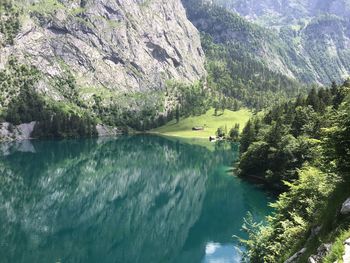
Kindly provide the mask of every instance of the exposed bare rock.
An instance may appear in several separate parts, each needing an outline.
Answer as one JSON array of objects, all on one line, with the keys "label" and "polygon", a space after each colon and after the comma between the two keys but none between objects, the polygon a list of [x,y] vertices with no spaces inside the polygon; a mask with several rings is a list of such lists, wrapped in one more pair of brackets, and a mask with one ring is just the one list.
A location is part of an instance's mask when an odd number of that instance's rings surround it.
[{"label": "exposed bare rock", "polygon": [[345,248],[345,253],[343,257],[343,262],[346,263],[350,262],[350,238],[348,239],[344,242]]},{"label": "exposed bare rock", "polygon": [[307,248],[302,248],[302,249],[294,254],[294,255],[284,262],[285,263],[293,263],[297,262],[298,259],[305,253],[306,249]]},{"label": "exposed bare rock", "polygon": [[315,255],[310,256],[308,260],[309,263],[320,263],[330,250],[331,248],[331,244],[322,244],[317,250],[317,254]]},{"label": "exposed bare rock", "polygon": [[[59,77],[67,70],[72,71],[80,87],[102,87],[117,92],[141,92],[159,90],[163,90],[165,81],[169,79],[190,83],[198,80],[205,75],[204,62],[204,54],[201,47],[199,33],[191,23],[187,20],[185,12],[180,0],[154,0],[150,1],[134,0],[111,1],[107,0],[72,1],[58,0],[50,1],[46,0],[36,1],[24,0],[23,4],[28,11],[23,20],[21,32],[17,35],[14,45],[3,48],[0,53],[0,68],[4,67],[10,55],[17,57],[21,62],[34,65],[49,78],[54,76]],[[56,98],[57,94],[48,87],[46,93]],[[29,8],[30,1],[34,3]]]},{"label": "exposed bare rock", "polygon": [[24,140],[26,140],[31,139],[31,135],[34,129],[36,122],[32,122],[18,125],[16,126],[11,124],[7,122],[3,122],[5,123],[0,123],[0,141]]},{"label": "exposed bare rock", "polygon": [[98,124],[96,127],[97,132],[99,137],[113,136],[117,135],[121,135],[122,133],[123,132],[119,129],[115,127],[112,127],[104,125]]},{"label": "exposed bare rock", "polygon": [[350,212],[350,198],[348,198],[343,204],[341,210],[341,214],[344,215],[348,215]]}]

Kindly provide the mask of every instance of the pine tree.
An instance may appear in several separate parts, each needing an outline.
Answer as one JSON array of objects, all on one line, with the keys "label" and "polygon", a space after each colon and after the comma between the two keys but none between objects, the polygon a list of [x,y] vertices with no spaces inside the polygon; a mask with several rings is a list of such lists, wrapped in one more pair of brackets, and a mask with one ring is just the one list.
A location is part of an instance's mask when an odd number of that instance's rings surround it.
[{"label": "pine tree", "polygon": [[180,119],[180,112],[179,105],[177,105],[176,108],[176,123],[179,123]]},{"label": "pine tree", "polygon": [[242,134],[240,142],[240,152],[242,153],[246,152],[251,143],[255,141],[255,129],[254,125],[250,119],[242,131]]}]

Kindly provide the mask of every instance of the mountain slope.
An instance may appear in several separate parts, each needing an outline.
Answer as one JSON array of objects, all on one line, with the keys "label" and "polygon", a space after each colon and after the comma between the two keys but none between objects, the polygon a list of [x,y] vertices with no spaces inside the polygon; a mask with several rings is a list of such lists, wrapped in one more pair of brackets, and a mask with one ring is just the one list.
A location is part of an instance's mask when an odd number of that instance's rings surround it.
[{"label": "mountain slope", "polygon": [[[196,0],[183,0],[189,18],[200,31],[210,34],[217,43],[232,43],[239,47],[241,53],[249,53],[254,59],[263,63],[271,70],[305,83],[311,83],[328,84],[334,80],[339,82],[349,76],[350,70],[349,48],[350,44],[350,24],[349,19],[326,14],[311,18],[306,17],[302,19],[289,22],[279,21],[278,26],[274,28],[257,19],[253,23],[242,17],[246,13],[237,14],[217,5],[221,2]],[[249,10],[254,13],[254,18],[265,15],[268,21],[273,23],[273,18],[269,13],[268,9],[256,10],[252,7],[259,8],[261,4],[251,1]],[[238,2],[230,1],[223,5],[234,10],[241,6]],[[283,4],[282,11],[298,14],[290,11]],[[269,2],[273,7],[277,2]]]},{"label": "mountain slope", "polygon": [[213,0],[212,2],[231,10],[250,20],[266,26],[276,26],[289,25],[297,22],[301,19],[309,19],[324,14],[330,14],[345,18],[350,15],[350,2],[347,0],[277,0],[279,1],[271,0],[261,0],[257,1],[251,0]]},{"label": "mountain slope", "polygon": [[24,3],[21,29],[15,38],[14,45],[3,47],[1,65],[5,64],[9,55],[14,54],[21,61],[34,65],[41,71],[52,77],[60,75],[66,66],[79,76],[78,80],[82,85],[91,86],[118,87],[118,90],[129,91],[158,89],[164,79],[172,79],[192,81],[197,80],[204,75],[203,63],[204,59],[200,46],[200,40],[194,27],[187,20],[180,1],[131,1],[118,2],[102,0],[79,1],[40,0],[31,5]]},{"label": "mountain slope", "polygon": [[[72,1],[60,0],[21,0],[12,5],[8,2],[2,2],[0,34],[0,69],[8,71],[8,62],[14,59],[21,65],[28,65],[37,69],[41,75],[35,86],[35,90],[53,100],[76,105],[84,110],[102,106],[107,109],[116,104],[121,112],[133,111],[132,116],[146,109],[155,111],[154,116],[167,113],[173,106],[167,104],[165,99],[166,81],[170,80],[188,84],[196,82],[206,75],[204,67],[204,54],[201,47],[199,34],[193,25],[187,20],[185,12],[180,0],[170,1],[161,0],[149,1],[132,0],[124,1],[92,0],[76,0]],[[2,98],[1,106],[6,108],[9,98]],[[12,98],[19,90],[10,90]],[[76,102],[72,97],[79,97],[80,103]],[[101,115],[98,111],[95,115]]]}]

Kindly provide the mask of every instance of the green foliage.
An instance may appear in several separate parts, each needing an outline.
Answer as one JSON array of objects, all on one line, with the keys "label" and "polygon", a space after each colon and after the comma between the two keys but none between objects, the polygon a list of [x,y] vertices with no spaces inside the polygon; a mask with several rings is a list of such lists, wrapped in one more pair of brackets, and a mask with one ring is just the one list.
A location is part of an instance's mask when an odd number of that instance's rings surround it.
[{"label": "green foliage", "polygon": [[225,138],[227,134],[227,128],[222,126],[223,127],[219,127],[216,132],[216,136],[220,138]]},{"label": "green foliage", "polygon": [[232,13],[221,7],[197,0],[183,0],[189,18],[202,33],[202,45],[207,58],[208,86],[217,93],[216,98],[225,98],[226,102],[225,108],[233,110],[239,109],[241,105],[259,110],[271,105],[272,102],[277,103],[294,96],[304,89],[300,83],[291,79],[275,70],[270,70],[270,65],[266,65],[266,60],[262,58],[261,54],[274,53],[283,60],[283,63],[288,64],[287,57],[287,53],[290,52],[288,45],[281,41],[274,31],[266,30],[248,21],[236,14]]},{"label": "green foliage", "polygon": [[337,182],[337,178],[329,174],[324,173],[315,167],[306,166],[298,172],[299,178],[294,184],[288,183],[290,188],[288,192],[282,194],[277,202],[273,206],[275,209],[273,216],[269,217],[267,226],[260,226],[254,229],[250,229],[249,235],[250,241],[247,242],[249,249],[248,255],[252,263],[257,262],[271,263],[282,262],[287,259],[290,254],[294,252],[300,241],[305,239],[305,235],[309,232],[312,225],[321,215],[322,207],[334,189]]},{"label": "green foliage", "polygon": [[29,6],[29,11],[34,15],[42,19],[49,17],[53,14],[58,10],[60,9],[64,9],[65,7],[60,1],[56,0],[39,0],[39,1],[32,3],[30,7]]},{"label": "green foliage", "polygon": [[5,117],[6,120],[14,124],[18,124],[31,121],[35,119],[40,119],[43,112],[43,101],[34,91],[34,86],[39,78],[40,74],[35,68],[24,65],[19,65],[15,59],[11,58],[8,63],[8,66],[6,70],[0,72],[0,86],[2,97],[2,106],[7,108],[7,113]]},{"label": "green foliage", "polygon": [[242,176],[256,176],[261,178],[274,187],[285,190],[285,186],[283,181],[292,181],[297,179],[297,169],[301,168],[305,162],[313,162],[320,154],[319,150],[321,143],[320,139],[323,129],[329,125],[329,116],[333,114],[331,109],[332,101],[331,91],[322,89],[321,88],[318,92],[313,88],[304,100],[300,97],[293,103],[289,102],[276,106],[269,111],[262,119],[257,117],[248,122],[241,135],[241,151],[242,155],[239,167]]},{"label": "green foliage", "polygon": [[[61,138],[65,137],[92,136],[96,136],[96,121],[91,118],[87,113],[83,114],[79,114],[72,111],[67,111],[59,104],[55,102],[46,100],[35,90],[35,86],[40,77],[40,73],[36,68],[24,65],[20,65],[16,60],[10,59],[6,70],[0,72],[1,88],[2,94],[9,94],[8,97],[2,98],[4,107],[6,108],[5,120],[16,125],[33,121],[38,121],[32,136],[37,137],[57,137]],[[71,80],[67,82],[63,80],[59,83],[63,85],[73,85]]]},{"label": "green foliage", "polygon": [[[67,69],[66,69],[64,73],[62,73],[62,75],[58,77],[53,77],[51,81],[51,85],[63,96],[66,101],[75,105],[86,110],[87,106],[84,102],[79,95],[78,88],[75,77],[73,76],[72,72]],[[96,106],[101,107],[101,98],[95,95],[93,98],[94,98],[95,104]]]},{"label": "green foliage", "polygon": [[211,36],[206,34],[202,36],[202,44],[207,57],[208,84],[210,88],[220,94],[226,101],[225,107],[230,109],[237,110],[241,104],[250,108],[261,109],[271,105],[271,101],[278,102],[290,97],[294,97],[300,89],[301,85],[297,82],[288,78],[281,74],[271,71],[261,62],[250,55],[249,51],[242,51],[242,47],[232,42],[221,44],[215,44]]},{"label": "green foliage", "polygon": [[187,85],[175,82],[168,81],[167,86],[167,90],[168,96],[174,97],[174,99],[179,107],[179,115],[184,117],[200,115],[205,113],[211,106],[211,102],[209,94],[204,88],[204,83],[201,81],[192,85]]},{"label": "green foliage", "polygon": [[14,41],[15,36],[18,34],[20,27],[20,22],[19,18],[20,14],[19,10],[14,6],[11,0],[2,0],[0,3],[0,32],[3,36],[3,43],[0,42],[0,46],[3,45],[12,45]]},{"label": "green foliage", "polygon": [[[328,236],[330,232],[337,232],[338,226],[350,223],[348,219],[338,218],[337,213],[348,194],[347,190],[350,184],[349,168],[350,138],[349,128],[350,124],[350,89],[347,81],[342,86],[338,87],[333,86],[331,90],[311,90],[308,96],[304,99],[300,97],[294,102],[277,106],[266,114],[259,122],[258,129],[253,124],[253,119],[248,123],[243,132],[242,138],[245,143],[239,166],[243,175],[256,175],[284,191],[273,205],[275,213],[267,219],[268,223],[266,226],[246,221],[245,228],[249,235],[249,240],[244,241],[248,247],[247,257],[253,262],[275,263],[283,262],[303,247],[307,247],[307,251],[299,261],[304,262],[310,254],[314,252],[321,241],[313,235],[312,229],[318,226],[322,226],[322,232],[319,237],[329,241]],[[340,254],[339,239],[334,247],[334,251],[327,257],[326,262],[334,262]],[[338,107],[335,98],[343,93],[343,98]]]},{"label": "green foliage", "polygon": [[[124,127],[130,127],[136,130],[143,131],[155,128],[164,125],[168,122],[174,120],[179,121],[181,117],[195,116],[200,115],[209,109],[211,104],[208,91],[205,89],[202,81],[191,85],[169,81],[166,84],[165,91],[155,91],[115,94],[108,94],[108,96],[98,94],[98,89],[91,95],[92,103],[87,106],[93,113],[102,122],[111,126]],[[86,107],[83,103],[79,103],[71,99],[71,102],[81,107]],[[72,95],[68,95],[67,99],[75,97]],[[64,90],[70,90],[68,87]]]},{"label": "green foliage", "polygon": [[347,263],[342,261],[345,250],[344,241],[350,238],[350,230],[346,231],[341,231],[340,235],[339,233],[335,241],[332,246],[330,253],[323,259],[323,263],[332,263],[336,262],[343,263]]},{"label": "green foliage", "polygon": [[236,142],[238,141],[240,132],[240,127],[239,123],[236,123],[234,127],[232,128],[231,129],[229,133],[229,139]]},{"label": "green foliage", "polygon": [[59,106],[52,106],[49,111],[45,114],[44,118],[39,121],[35,127],[32,137],[49,138],[84,137],[92,137],[97,136],[96,126],[96,122],[86,113],[82,115],[79,115],[73,112],[69,113],[64,112]]}]

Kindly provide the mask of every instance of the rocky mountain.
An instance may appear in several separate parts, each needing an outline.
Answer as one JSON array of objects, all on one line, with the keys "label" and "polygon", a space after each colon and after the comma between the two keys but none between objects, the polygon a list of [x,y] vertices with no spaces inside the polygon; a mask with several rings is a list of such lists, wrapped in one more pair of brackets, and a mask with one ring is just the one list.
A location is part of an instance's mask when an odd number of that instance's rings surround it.
[{"label": "rocky mountain", "polygon": [[326,14],[330,14],[345,18],[350,15],[350,2],[347,0],[275,0],[263,0],[259,1],[249,0],[214,0],[213,2],[231,10],[252,21],[254,21],[267,26],[276,26],[289,25],[294,23],[298,23],[300,19],[310,19],[314,17]]},{"label": "rocky mountain", "polygon": [[216,43],[233,43],[241,49],[241,53],[248,53],[256,60],[266,65],[269,69],[305,83],[311,83],[328,84],[333,80],[340,82],[349,76],[350,70],[350,24],[347,14],[349,4],[345,1],[250,1],[219,1],[183,0],[190,19],[200,31],[210,34],[214,39]]},{"label": "rocky mountain", "polygon": [[[40,79],[36,84],[36,90],[56,101],[77,104],[72,98],[71,89],[75,89],[75,94],[81,99],[83,108],[92,107],[98,98],[98,102],[103,105],[117,104],[127,107],[131,104],[137,112],[145,108],[149,97],[149,105],[157,105],[160,112],[168,110],[164,97],[167,80],[189,84],[199,81],[206,73],[204,66],[205,57],[201,47],[199,34],[195,27],[187,20],[185,11],[180,0],[169,1],[161,0],[123,0],[119,1],[103,0],[24,0],[12,2],[2,2],[0,28],[0,70],[7,70],[8,62],[13,58],[21,65],[28,65],[36,68],[41,74]],[[5,108],[8,101],[5,96],[0,103]],[[139,94],[144,95],[142,100],[138,99]]]}]

